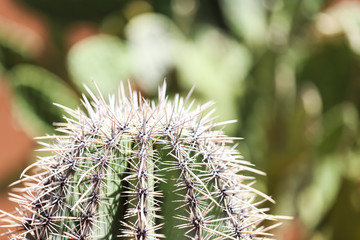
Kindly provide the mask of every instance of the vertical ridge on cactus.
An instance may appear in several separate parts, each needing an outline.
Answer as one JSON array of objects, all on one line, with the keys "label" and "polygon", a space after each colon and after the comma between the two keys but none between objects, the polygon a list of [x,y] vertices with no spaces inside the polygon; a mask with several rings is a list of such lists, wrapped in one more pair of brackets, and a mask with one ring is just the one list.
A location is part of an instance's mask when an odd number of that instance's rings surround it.
[{"label": "vertical ridge on cactus", "polygon": [[[267,209],[258,208],[263,201],[273,201],[271,198],[251,187],[254,182],[253,177],[246,176],[246,172],[263,173],[253,168],[252,164],[244,160],[233,144],[235,138],[227,137],[220,128],[231,122],[215,123],[213,118],[212,101],[194,108],[194,101],[189,102],[191,93],[184,99],[176,95],[173,101],[167,100],[165,83],[159,90],[159,97],[157,103],[143,99],[140,94],[129,90],[129,98],[125,93],[124,88],[121,84],[117,98],[110,96],[107,102],[99,91],[95,94],[88,90],[91,100],[83,95],[82,103],[84,110],[79,108],[74,110],[60,105],[70,116],[64,117],[65,123],[56,123],[57,129],[62,135],[37,138],[48,156],[38,157],[37,161],[24,171],[19,182],[24,186],[15,189],[10,195],[11,200],[20,204],[14,213],[2,212],[2,221],[8,223],[2,226],[10,229],[6,235],[12,239],[60,240],[67,239],[87,240],[94,239],[132,239],[141,240],[167,238],[176,239],[187,237],[191,239],[270,239],[272,235],[267,230],[277,226],[279,222],[267,227],[262,223],[266,220],[277,221],[279,217],[267,214]],[[31,168],[33,173],[26,174]]]}]

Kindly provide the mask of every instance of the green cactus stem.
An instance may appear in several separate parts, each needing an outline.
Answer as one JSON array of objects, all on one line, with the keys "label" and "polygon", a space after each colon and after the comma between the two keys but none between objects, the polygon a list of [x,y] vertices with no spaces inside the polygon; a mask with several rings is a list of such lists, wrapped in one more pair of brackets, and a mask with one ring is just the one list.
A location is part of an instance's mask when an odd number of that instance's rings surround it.
[{"label": "green cactus stem", "polygon": [[[90,100],[84,95],[82,100],[83,110],[79,108],[74,110],[60,105],[70,116],[64,117],[65,122],[56,124],[59,135],[40,137],[41,150],[47,153],[47,157],[38,157],[37,161],[24,171],[19,182],[22,187],[16,188],[10,195],[11,200],[18,203],[16,211],[12,213],[2,212],[2,219],[9,230],[6,234],[10,239],[59,240],[72,239],[76,240],[105,239],[131,239],[142,240],[166,238],[173,239],[181,239],[188,238],[196,240],[214,239],[269,239],[273,236],[267,231],[278,224],[279,217],[266,214],[267,210],[258,207],[264,201],[274,202],[271,198],[251,187],[254,181],[252,177],[246,176],[247,172],[263,174],[242,158],[232,142],[237,139],[226,136],[220,128],[233,121],[218,123],[213,122],[211,103],[195,107],[193,101],[189,102],[191,91],[185,99],[176,95],[171,102],[166,95],[166,84],[159,89],[158,102],[145,100],[139,93],[133,92],[130,87],[127,96],[122,85],[119,89],[118,97],[110,96],[106,101],[99,91],[93,94],[89,89]],[[275,224],[265,227],[264,220],[275,221]]]}]

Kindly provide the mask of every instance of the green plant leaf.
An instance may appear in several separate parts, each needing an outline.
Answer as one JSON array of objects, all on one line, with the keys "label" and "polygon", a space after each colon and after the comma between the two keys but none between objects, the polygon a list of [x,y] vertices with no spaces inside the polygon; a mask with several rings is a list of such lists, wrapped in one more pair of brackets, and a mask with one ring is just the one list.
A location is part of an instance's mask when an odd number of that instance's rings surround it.
[{"label": "green plant leaf", "polygon": [[53,103],[58,103],[63,105],[75,107],[78,103],[78,98],[72,89],[58,77],[44,69],[34,65],[22,64],[12,69],[10,76],[13,84],[15,109],[18,116],[19,121],[24,125],[24,129],[31,135],[35,135],[54,132],[52,125],[53,123],[62,121],[62,116],[64,112],[59,108],[53,106]]},{"label": "green plant leaf", "polygon": [[120,81],[127,80],[130,73],[130,64],[127,49],[124,43],[119,39],[115,37],[107,35],[100,35],[88,38],[78,43],[70,49],[68,56],[68,69],[76,85],[82,90],[84,84],[88,86],[93,90],[95,90],[92,81],[95,81],[98,86],[103,90],[104,94],[112,93],[117,87]]},{"label": "green plant leaf", "polygon": [[197,86],[196,91],[206,99],[214,99],[217,103],[218,112],[222,120],[229,119],[235,119],[237,116],[237,107],[235,99],[243,95],[244,85],[244,79],[248,72],[252,60],[247,49],[240,44],[214,29],[211,28],[203,30],[193,42],[183,42],[179,47],[177,58],[176,65],[181,83],[184,87],[189,88],[195,84]]},{"label": "green plant leaf", "polygon": [[225,12],[224,16],[226,17],[229,22],[230,27],[232,28],[237,35],[244,39],[248,46],[258,47],[263,45],[266,40],[267,29],[266,22],[266,16],[265,9],[261,1],[257,0],[244,0],[240,1],[234,0],[224,0],[226,1],[221,1],[223,10]]},{"label": "green plant leaf", "polygon": [[158,14],[143,14],[132,19],[128,24],[126,28],[126,33],[128,40],[128,46],[131,57],[130,59],[132,66],[133,74],[138,84],[142,90],[149,94],[153,94],[157,92],[157,87],[166,76],[169,71],[173,68],[174,62],[174,58],[177,56],[176,51],[176,41],[182,40],[183,37],[170,19]]},{"label": "green plant leaf", "polygon": [[342,169],[341,163],[342,157],[341,155],[336,155],[334,154],[322,160],[317,162],[314,167],[313,178],[311,182],[300,194],[297,200],[300,217],[304,222],[310,229],[314,229],[319,222],[324,218],[329,210],[333,205],[335,201],[341,185]]}]

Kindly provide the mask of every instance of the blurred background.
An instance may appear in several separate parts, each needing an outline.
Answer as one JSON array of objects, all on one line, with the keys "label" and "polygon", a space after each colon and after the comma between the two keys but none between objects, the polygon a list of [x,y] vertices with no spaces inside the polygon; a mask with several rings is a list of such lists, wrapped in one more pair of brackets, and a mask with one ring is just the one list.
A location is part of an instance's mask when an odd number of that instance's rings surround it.
[{"label": "blurred background", "polygon": [[63,112],[51,103],[55,102],[72,107],[78,106],[84,83],[92,88],[92,80],[96,81],[104,94],[113,93],[121,81],[128,81],[150,99],[156,97],[157,86],[167,79],[169,95],[178,92],[184,95],[196,84],[194,95],[198,103],[215,100],[219,120],[239,119],[237,123],[226,127],[227,134],[246,138],[239,143],[239,149],[246,158],[268,175],[258,177],[257,187],[277,200],[270,213],[294,216],[293,220],[285,221],[283,225],[274,231],[277,239],[290,240],[360,239],[360,132],[359,128],[360,94],[360,1],[338,0],[112,0],[65,0],[59,1],[37,0],[0,0],[0,209],[11,211],[15,205],[7,201],[8,184],[17,179],[22,170],[36,158],[33,150],[38,147],[32,137],[54,132],[52,123],[62,121]]}]

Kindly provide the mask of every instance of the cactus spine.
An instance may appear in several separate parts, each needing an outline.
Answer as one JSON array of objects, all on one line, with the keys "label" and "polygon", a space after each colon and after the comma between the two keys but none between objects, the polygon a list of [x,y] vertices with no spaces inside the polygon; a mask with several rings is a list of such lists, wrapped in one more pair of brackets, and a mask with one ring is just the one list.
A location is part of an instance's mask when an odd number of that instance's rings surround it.
[{"label": "cactus spine", "polygon": [[[267,209],[260,209],[257,205],[266,200],[273,201],[271,198],[252,188],[252,177],[246,177],[245,172],[263,173],[254,169],[250,163],[244,160],[232,144],[234,139],[225,135],[219,128],[231,122],[213,123],[212,112],[208,110],[213,104],[209,103],[194,108],[194,101],[189,102],[190,93],[185,99],[176,95],[173,101],[167,100],[165,83],[159,90],[158,104],[143,99],[139,93],[130,91],[127,98],[123,86],[119,88],[118,97],[110,96],[107,103],[99,91],[95,94],[88,90],[92,100],[90,102],[84,94],[82,102],[85,111],[80,109],[73,110],[61,105],[70,116],[65,118],[65,123],[57,123],[58,130],[62,135],[41,137],[42,150],[50,154],[46,157],[41,157],[30,167],[23,172],[22,177],[17,183],[22,183],[24,187],[14,189],[15,193],[10,194],[12,200],[19,203],[16,213],[4,213],[2,220],[8,223],[4,226],[12,229],[6,234],[12,239],[60,240],[67,239],[87,240],[94,239],[132,239],[141,240],[165,238],[176,239],[188,238],[197,240],[208,239],[266,239],[272,235],[267,231],[276,224],[266,228],[261,224],[265,220],[277,220],[277,217],[266,214]],[[32,169],[32,173],[27,175],[28,169]]]}]

